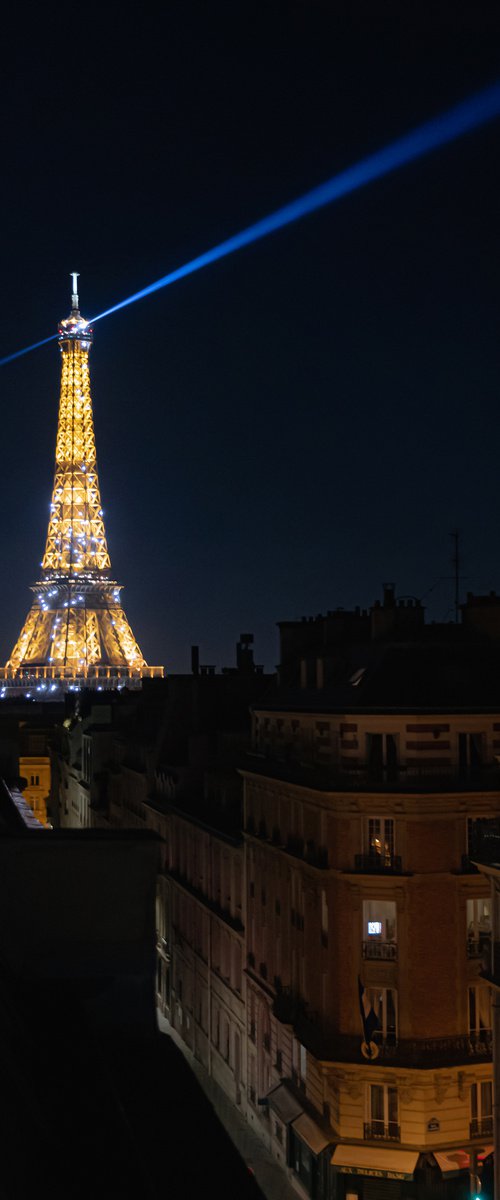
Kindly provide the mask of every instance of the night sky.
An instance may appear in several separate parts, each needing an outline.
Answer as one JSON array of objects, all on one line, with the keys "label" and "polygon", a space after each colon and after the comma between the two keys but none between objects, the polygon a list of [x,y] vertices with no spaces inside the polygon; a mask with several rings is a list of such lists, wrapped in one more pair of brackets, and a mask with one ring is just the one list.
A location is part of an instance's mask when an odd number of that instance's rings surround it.
[{"label": "night sky", "polygon": [[[460,529],[465,591],[500,590],[499,120],[334,205],[95,325],[91,370],[100,482],[114,578],[125,585],[122,602],[148,662],[188,670],[190,645],[199,643],[201,662],[229,665],[240,632],[254,632],[256,659],[272,669],[278,658],[276,622],[343,606],[372,604],[385,580],[395,581],[397,594],[424,597],[431,618],[453,618],[452,529]],[[0,356],[51,334],[70,309],[71,271],[78,270],[82,314],[89,318],[478,89],[500,79],[500,15],[485,17],[477,5],[452,24],[352,19],[352,6],[308,2],[277,5],[165,5],[159,17],[150,5],[44,9],[38,29],[20,17],[3,45],[3,272]],[[0,598],[0,661],[5,663],[27,613],[45,542],[52,483],[60,368],[56,341],[1,369],[3,455],[0,476],[0,530],[3,576]]]}]

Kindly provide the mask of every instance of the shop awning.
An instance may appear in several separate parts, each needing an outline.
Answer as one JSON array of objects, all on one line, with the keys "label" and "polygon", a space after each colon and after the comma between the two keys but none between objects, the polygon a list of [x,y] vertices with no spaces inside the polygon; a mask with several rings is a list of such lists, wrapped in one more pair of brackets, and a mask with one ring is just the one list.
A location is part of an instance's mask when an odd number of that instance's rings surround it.
[{"label": "shop awning", "polygon": [[302,1113],[299,1117],[292,1122],[292,1127],[294,1131],[315,1155],[319,1155],[323,1150],[335,1140],[333,1136],[327,1137],[322,1129],[306,1114]]},{"label": "shop awning", "polygon": [[[469,1170],[471,1166],[471,1160],[469,1151],[458,1149],[445,1152],[439,1151],[433,1151],[433,1157],[440,1168],[443,1176],[447,1178],[451,1178],[455,1175],[462,1171]],[[486,1145],[479,1149],[477,1153],[478,1162],[482,1163],[494,1150],[494,1145]]]},{"label": "shop awning", "polygon": [[419,1156],[418,1152],[388,1148],[374,1148],[370,1146],[342,1144],[336,1147],[331,1159],[331,1164],[341,1173],[397,1179],[412,1179]]},{"label": "shop awning", "polygon": [[494,1145],[486,1145],[478,1154],[478,1161],[482,1162],[494,1152]]},{"label": "shop awning", "polygon": [[470,1163],[469,1155],[463,1151],[454,1151],[450,1150],[448,1153],[433,1151],[433,1156],[437,1163],[443,1176],[450,1178],[462,1171],[469,1169]]},{"label": "shop awning", "polygon": [[292,1092],[290,1092],[284,1083],[279,1084],[269,1092],[267,1098],[269,1106],[277,1115],[284,1124],[288,1124],[295,1120],[303,1111],[303,1107]]}]

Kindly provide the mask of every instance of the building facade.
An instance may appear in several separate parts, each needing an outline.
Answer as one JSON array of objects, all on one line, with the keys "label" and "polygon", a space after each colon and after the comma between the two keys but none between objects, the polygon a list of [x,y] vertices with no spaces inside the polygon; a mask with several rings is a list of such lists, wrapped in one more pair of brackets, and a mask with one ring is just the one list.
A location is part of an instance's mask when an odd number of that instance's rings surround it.
[{"label": "building facade", "polygon": [[53,804],[62,827],[149,830],[161,835],[162,845],[157,900],[157,1003],[160,1010],[213,1081],[244,1114],[247,1108],[244,910],[246,897],[242,810],[243,781],[236,768],[250,745],[250,704],[275,682],[253,664],[252,636],[243,634],[237,646],[236,665],[219,673],[201,665],[194,647],[192,674],[149,683],[140,692],[83,696],[60,728],[53,753]]},{"label": "building facade", "polygon": [[[389,588],[372,613],[334,614],[283,628],[282,685],[270,703],[254,708],[253,754],[244,769],[245,801],[248,1074],[254,1118],[277,1157],[284,1157],[299,1189],[310,1195],[366,1200],[380,1196],[466,1195],[492,1151],[492,1023],[490,993],[481,973],[491,943],[491,901],[487,885],[473,864],[474,853],[499,829],[500,695],[494,678],[500,661],[493,627],[500,608],[497,598],[470,598],[460,627],[427,627],[418,604],[398,605]],[[487,612],[487,630],[480,628],[481,611]]]},{"label": "building facade", "polygon": [[[491,953],[492,909],[489,883],[474,865],[500,835],[500,601],[495,597],[468,597],[459,625],[429,626],[417,602],[398,603],[388,587],[370,612],[339,613],[281,626],[281,663],[277,690],[254,680],[242,703],[241,681],[224,682],[224,703],[211,676],[193,683],[172,681],[169,702],[152,703],[156,685],[125,720],[113,715],[106,754],[96,758],[98,731],[94,716],[81,732],[82,753],[74,753],[75,783],[90,762],[90,821],[113,826],[150,828],[161,834],[163,846],[157,905],[158,946],[157,1003],[186,1045],[266,1143],[300,1196],[320,1200],[368,1200],[468,1196],[481,1175],[487,1180],[493,1143],[492,1008],[485,967]],[[251,748],[228,721],[235,697],[253,714]]]}]

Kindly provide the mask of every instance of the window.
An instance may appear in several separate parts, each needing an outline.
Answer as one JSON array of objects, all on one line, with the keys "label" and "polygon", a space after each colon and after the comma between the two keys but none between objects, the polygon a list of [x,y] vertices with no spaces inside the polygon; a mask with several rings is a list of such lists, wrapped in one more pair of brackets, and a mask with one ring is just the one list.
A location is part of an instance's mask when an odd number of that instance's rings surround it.
[{"label": "window", "polygon": [[488,1080],[473,1084],[471,1088],[470,1105],[471,1116],[470,1129],[470,1137],[491,1137],[493,1133],[492,1083]]},{"label": "window", "polygon": [[395,960],[397,956],[396,917],[396,902],[387,900],[364,900],[363,905],[363,957],[373,959]]},{"label": "window", "polygon": [[250,1057],[248,1062],[249,1078],[248,1082],[249,1088],[249,1095],[251,1103],[254,1105],[256,1104],[256,1066],[254,1057]]},{"label": "window", "polygon": [[489,987],[485,984],[476,984],[468,987],[469,1035],[484,1040],[489,1040],[492,1026],[491,1015],[491,999]]},{"label": "window", "polygon": [[302,1090],[305,1090],[307,1069],[307,1052],[305,1047],[294,1037],[292,1039],[292,1078],[295,1084],[299,1086]]},{"label": "window", "polygon": [[397,774],[398,764],[398,755],[397,734],[366,733],[366,764],[369,774],[374,778],[391,778]]},{"label": "window", "polygon": [[393,865],[394,855],[394,820],[390,818],[374,817],[368,819],[367,841],[368,845],[368,855],[375,863],[389,867]]},{"label": "window", "polygon": [[490,897],[476,899],[468,899],[466,909],[467,931],[467,955],[472,958],[479,957],[489,948],[491,933],[491,908]]},{"label": "window", "polygon": [[399,1141],[400,1133],[398,1119],[398,1092],[395,1086],[384,1084],[373,1084],[368,1086],[367,1109],[367,1121],[364,1127],[364,1136],[368,1139],[375,1139]]},{"label": "window", "polygon": [[241,993],[242,979],[241,981],[242,961],[242,957],[241,946],[239,942],[235,942],[233,946],[233,960],[232,965],[233,967],[232,982],[234,989],[237,993]]},{"label": "window", "polygon": [[458,750],[459,774],[463,776],[479,769],[483,763],[484,755],[484,735],[481,733],[458,733]]},{"label": "window", "polygon": [[302,1142],[293,1129],[291,1129],[291,1153],[293,1169],[300,1179],[309,1195],[315,1194],[315,1188],[317,1167],[313,1160],[312,1154],[309,1148]]},{"label": "window", "polygon": [[321,894],[321,943],[323,947],[328,948],[328,906],[327,895],[325,889],[322,889]]},{"label": "window", "polygon": [[500,821],[496,818],[467,818],[467,855],[471,858],[477,858],[481,859],[486,855],[486,861],[499,861],[500,853]]}]

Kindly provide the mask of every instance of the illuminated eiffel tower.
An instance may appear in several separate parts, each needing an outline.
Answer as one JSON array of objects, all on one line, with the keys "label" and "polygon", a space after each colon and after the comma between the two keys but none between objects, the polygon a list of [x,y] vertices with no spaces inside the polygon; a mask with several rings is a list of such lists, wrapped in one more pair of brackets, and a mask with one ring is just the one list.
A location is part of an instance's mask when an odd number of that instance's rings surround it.
[{"label": "illuminated eiffel tower", "polygon": [[9,660],[1,673],[5,687],[35,685],[38,691],[89,686],[102,688],[138,685],[144,675],[163,675],[162,668],[147,666],[133,634],[120,601],[121,586],[110,579],[111,564],[107,546],[98,478],[89,372],[89,354],[92,342],[92,328],[80,315],[77,288],[77,273],[73,273],[72,312],[59,326],[59,344],[62,356],[62,369],[54,483],[41,580],[32,586],[34,600]]}]

